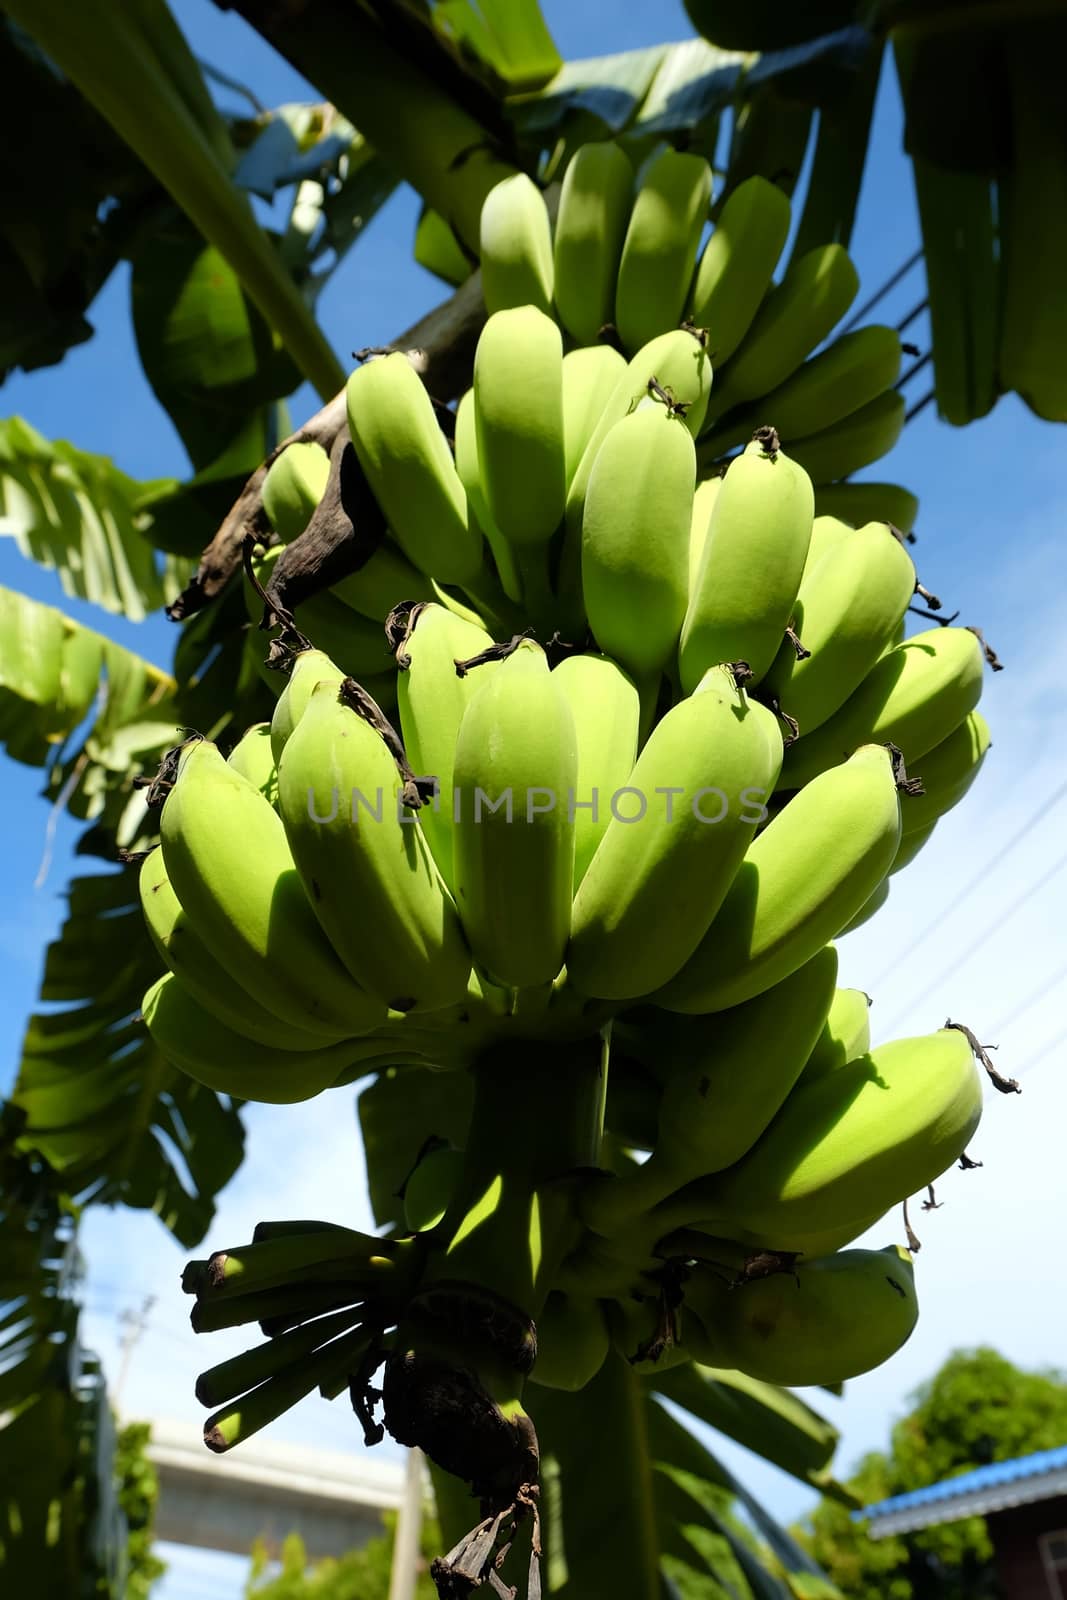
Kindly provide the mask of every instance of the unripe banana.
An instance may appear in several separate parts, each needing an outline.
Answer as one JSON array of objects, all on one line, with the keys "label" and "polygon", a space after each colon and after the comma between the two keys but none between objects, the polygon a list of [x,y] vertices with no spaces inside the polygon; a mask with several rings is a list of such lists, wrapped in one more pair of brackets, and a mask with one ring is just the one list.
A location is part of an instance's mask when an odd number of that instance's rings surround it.
[{"label": "unripe banana", "polygon": [[543,195],[535,183],[524,173],[516,173],[491,189],[482,206],[480,225],[480,251],[483,295],[489,315],[514,307],[531,305],[546,313],[551,312],[554,280],[551,227]]},{"label": "unripe banana", "polygon": [[247,1100],[286,1105],[309,1099],[332,1086],[337,1077],[361,1055],[373,1061],[383,1046],[354,1040],[335,1042],[305,1052],[270,1047],[228,1027],[194,998],[173,973],[167,972],[150,987],[142,1000],[142,1014],[152,1039],[167,1060],[205,1087]]},{"label": "unripe banana", "polygon": [[677,326],[682,320],[704,224],[707,219],[711,192],[711,170],[704,157],[667,149],[652,160],[642,177],[623,243],[615,295],[615,321],[624,345],[633,352],[663,331]]},{"label": "unripe banana", "polygon": [[694,495],[689,546],[689,595],[693,594],[710,525],[710,519],[723,479],[719,475],[698,482]]},{"label": "unripe banana", "polygon": [[163,806],[160,829],[164,860],[173,888],[195,932],[233,979],[261,1006],[296,1027],[337,1038],[365,1033],[384,1021],[385,1006],[352,980],[324,936],[301,888],[281,820],[268,801],[225,762],[213,744],[200,740],[183,750],[178,778]]},{"label": "unripe banana", "polygon": [[717,373],[713,412],[717,418],[734,406],[767,394],[785,381],[844,316],[859,290],[858,274],[845,249],[837,243],[814,248],[790,266],[780,283],[767,294],[736,354]]},{"label": "unripe banana", "polygon": [[912,862],[932,837],[936,824],[936,819],[920,828],[903,835],[889,874],[894,875]]},{"label": "unripe banana", "polygon": [[687,1201],[697,1187],[708,1217],[736,1222],[749,1232],[766,1238],[836,1227],[851,1219],[886,1211],[935,1180],[963,1154],[978,1125],[982,1108],[982,1086],[967,1038],[957,1029],[947,1028],[927,1036],[889,1042],[818,1079],[797,1086],[759,1142],[732,1169],[689,1189]]},{"label": "unripe banana", "polygon": [[353,446],[373,493],[399,546],[414,565],[443,583],[461,583],[477,574],[481,561],[480,538],[468,523],[466,499],[450,450],[425,387],[405,355],[395,352],[366,361],[351,374],[346,389],[348,422]]},{"label": "unripe banana", "polygon": [[433,599],[433,588],[430,579],[411,564],[398,548],[389,539],[378,546],[365,564],[356,571],[340,579],[331,586],[331,593],[364,617],[382,623],[392,610],[403,601],[423,601]]},{"label": "unripe banana", "polygon": [[853,918],[842,928],[840,936],[853,932],[865,923],[888,902],[891,886],[888,875],[879,885]]},{"label": "unripe banana", "polygon": [[413,255],[417,263],[452,287],[457,287],[469,277],[473,269],[471,262],[447,219],[439,212],[424,205],[416,226]]},{"label": "unripe banana", "polygon": [[690,694],[709,667],[717,662],[745,660],[757,684],[774,661],[791,615],[801,580],[813,522],[813,494],[807,475],[781,451],[773,429],[761,429],[726,473],[714,505],[696,584],[683,621],[678,662],[683,689]]},{"label": "unripe banana", "polygon": [[[832,516],[815,514],[812,526],[812,532],[801,581],[801,589],[824,556],[850,536],[854,529],[850,523]],[[819,491],[816,489],[816,503]]]},{"label": "unripe banana", "polygon": [[919,499],[910,491],[896,484],[839,482],[817,484],[815,491],[817,517],[825,515],[839,518],[856,528],[871,520],[885,520],[905,534],[912,533],[919,512]]},{"label": "unripe banana", "polygon": [[922,757],[920,775],[924,789],[923,795],[909,796],[902,804],[902,826],[906,837],[927,829],[962,800],[977,776],[991,741],[990,728],[979,712],[973,710],[956,730]]},{"label": "unripe banana", "polygon": [[230,766],[248,781],[274,805],[277,797],[277,775],[271,743],[271,725],[263,721],[249,728],[235,746],[227,759]]},{"label": "unripe banana", "polygon": [[401,797],[403,786],[393,755],[378,730],[341,700],[331,684],[317,686],[304,713],[286,745],[279,766],[279,806],[293,858],[316,916],[341,960],[358,981],[397,1011],[431,1011],[464,999],[471,965],[456,909],[435,867],[416,813],[406,810]]},{"label": "unripe banana", "polygon": [[468,389],[457,405],[454,443],[456,469],[467,495],[468,519],[484,536],[493,558],[501,586],[508,598],[517,603],[522,601],[522,583],[515,553],[493,523],[487,504],[478,446],[473,389]]},{"label": "unripe banana", "polygon": [[792,441],[792,453],[816,483],[846,478],[889,453],[897,443],[903,428],[907,406],[905,396],[896,390],[887,390],[842,420],[821,431]]},{"label": "unripe banana", "polygon": [[554,681],[568,703],[574,719],[578,755],[577,782],[574,798],[574,889],[578,887],[609,824],[611,797],[627,783],[636,761],[640,713],[639,694],[631,679],[610,657],[593,654],[577,654],[565,658],[553,671]]},{"label": "unripe banana", "polygon": [[562,344],[558,326],[543,312],[531,306],[522,306],[492,315],[482,331],[475,354],[473,385],[477,447],[489,517],[504,539],[518,550],[547,544],[562,519],[566,492],[563,410]]},{"label": "unripe banana", "polygon": [[271,744],[274,763],[278,765],[286,743],[307,707],[312,691],[318,682],[325,681],[339,688],[346,675],[322,650],[307,650],[296,656],[284,688],[276,703],[271,723]]},{"label": "unripe banana", "polygon": [[[691,1334],[695,1334],[697,1343],[704,1348],[696,1318],[683,1302],[668,1319],[660,1300],[654,1293],[644,1296],[635,1293],[632,1297],[604,1302],[605,1314],[613,1347],[639,1375],[658,1375],[697,1358],[697,1349],[689,1343]],[[669,1339],[665,1340],[664,1335],[668,1321],[673,1324]]]},{"label": "unripe banana", "polygon": [[596,1299],[552,1290],[537,1321],[537,1359],[530,1376],[531,1381],[544,1387],[571,1392],[579,1391],[596,1376],[608,1355],[610,1338],[602,1307]]},{"label": "unripe banana", "polygon": [[666,664],[674,650],[686,608],[689,546],[695,478],[695,452],[691,435],[681,421],[659,402],[648,402],[615,425],[603,442],[589,478],[581,535],[582,586],[588,619],[598,645],[634,675],[641,687]]},{"label": "unripe banana", "polygon": [[[391,665],[381,626],[356,613],[329,591],[322,591],[302,601],[298,607],[297,622],[300,630],[319,649],[332,656],[344,671],[359,678],[382,675]],[[262,587],[267,585],[274,566],[283,554],[284,547],[278,544],[255,562],[256,575]],[[260,597],[245,577],[244,588],[248,613],[251,621],[258,624],[264,608]],[[270,681],[274,674],[265,674]]]},{"label": "unripe banana", "polygon": [[916,570],[905,548],[886,523],[871,523],[853,533],[829,551],[801,585],[791,623],[810,654],[800,661],[791,640],[785,639],[767,676],[767,686],[806,735],[830,718],[868,674],[890,644],[915,592]]},{"label": "unripe banana", "polygon": [[604,999],[632,999],[650,993],[676,974],[697,947],[723,901],[750,843],[781,761],[782,738],[773,715],[738,688],[729,667],[712,668],[694,694],[671,709],[654,728],[637,761],[627,787],[639,804],[636,818],[629,819],[630,802],[612,800],[612,818],[575,897],[567,959],[568,977],[581,991]]},{"label": "unripe banana", "polygon": [[803,1069],[799,1082],[806,1084],[826,1075],[868,1051],[870,1047],[870,998],[860,989],[836,989],[823,1028]]},{"label": "unripe banana", "polygon": [[840,336],[826,350],[808,360],[779,387],[751,404],[723,425],[715,427],[700,443],[701,460],[712,460],[739,446],[764,419],[769,419],[796,459],[800,440],[839,425],[891,389],[899,374],[901,350],[897,330],[881,325],[870,325]]},{"label": "unripe banana", "polygon": [[198,936],[181,907],[168,876],[162,850],[155,849],[144,859],[139,876],[139,895],[149,935],[164,964],[181,980],[181,987],[204,1009],[234,1032],[277,1051],[310,1052],[324,1048],[331,1042],[327,1036],[287,1024],[272,1012],[263,1010],[239,985]]},{"label": "unripe banana", "polygon": [[463,1164],[463,1152],[450,1145],[443,1144],[425,1154],[408,1177],[403,1188],[403,1214],[405,1227],[411,1233],[430,1231],[439,1223],[445,1214],[458,1185]]},{"label": "unripe banana", "polygon": [[774,184],[755,175],[734,188],[722,208],[698,266],[692,291],[690,318],[696,326],[708,328],[709,350],[715,367],[727,363],[744,338],[770,284],[790,228],[790,204],[788,196]]},{"label": "unripe banana", "polygon": [[410,664],[398,674],[400,721],[406,752],[413,770],[419,777],[430,776],[437,778],[437,798],[420,810],[419,821],[440,872],[449,889],[454,888],[453,857],[453,765],[459,728],[468,705],[488,677],[499,670],[499,663],[489,661],[461,677],[456,672],[455,663],[479,655],[494,643],[484,630],[436,605],[428,605],[418,611],[402,652]]},{"label": "unripe banana", "polygon": [[891,1246],[881,1251],[853,1250],[797,1262],[793,1271],[742,1283],[733,1290],[705,1268],[695,1270],[686,1286],[686,1303],[691,1303],[705,1325],[714,1327],[715,1341],[727,1364],[760,1379],[780,1385],[834,1385],[880,1366],[900,1349],[913,1332],[918,1316],[911,1254],[901,1246]]},{"label": "unripe banana", "polygon": [[797,789],[865,743],[890,742],[898,746],[911,767],[956,729],[977,704],[982,689],[983,655],[978,641],[968,628],[937,627],[912,636],[883,657],[839,710],[811,734],[803,736],[785,753],[780,786]]},{"label": "unripe banana", "polygon": [[893,759],[885,746],[865,745],[845,762],[822,775],[793,798],[753,841],[718,913],[690,960],[653,999],[665,1008],[689,1013],[720,1011],[758,995],[793,972],[839,933],[868,899],[890,868],[900,839],[900,807]]},{"label": "unripe banana", "polygon": [[655,1013],[631,1030],[640,1034],[637,1049],[655,1052],[662,1084],[657,1134],[651,1157],[617,1182],[595,1186],[582,1206],[583,1221],[596,1232],[625,1235],[628,1221],[650,1210],[689,1182],[733,1165],[756,1143],[794,1087],[823,1028],[832,999],[837,971],[837,954],[830,945],[781,983],[746,1003],[716,1016],[713,1020]]},{"label": "unripe banana", "polygon": [[[594,345],[570,351],[563,359],[562,371],[563,387],[563,414],[566,480],[569,487],[591,437],[626,368],[625,359],[611,345]],[[598,147],[584,146],[585,151]]]},{"label": "unripe banana", "polygon": [[577,744],[573,716],[540,647],[525,639],[479,688],[465,712],[457,735],[453,777],[456,792],[453,851],[457,902],[476,962],[500,985],[521,988],[552,982],[561,968],[569,932],[574,853],[574,827],[567,801],[577,782]]},{"label": "unripe banana", "polygon": [[593,346],[601,328],[613,320],[617,271],[630,214],[633,185],[633,168],[619,145],[608,142],[581,144],[564,172],[555,226],[554,253],[555,300],[560,322],[579,344]]},{"label": "unripe banana", "polygon": [[262,507],[282,543],[288,543],[302,534],[325,491],[329,476],[330,462],[327,452],[315,441],[297,441],[286,448],[273,462],[267,472],[262,485]]}]

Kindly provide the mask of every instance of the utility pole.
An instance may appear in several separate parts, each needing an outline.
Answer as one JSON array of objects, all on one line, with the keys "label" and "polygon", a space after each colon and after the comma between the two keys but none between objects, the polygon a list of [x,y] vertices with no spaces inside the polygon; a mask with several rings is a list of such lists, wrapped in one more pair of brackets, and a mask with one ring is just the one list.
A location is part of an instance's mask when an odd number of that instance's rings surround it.
[{"label": "utility pole", "polygon": [[155,1303],[156,1296],[146,1296],[139,1311],[124,1310],[119,1317],[124,1330],[120,1347],[120,1362],[118,1374],[112,1392],[112,1402],[116,1414],[121,1415],[121,1395],[127,1379],[134,1349],[145,1331],[149,1314]]},{"label": "utility pole", "polygon": [[388,1600],[415,1600],[423,1505],[424,1485],[423,1455],[419,1449],[413,1448],[407,1454],[404,1488],[396,1529]]}]

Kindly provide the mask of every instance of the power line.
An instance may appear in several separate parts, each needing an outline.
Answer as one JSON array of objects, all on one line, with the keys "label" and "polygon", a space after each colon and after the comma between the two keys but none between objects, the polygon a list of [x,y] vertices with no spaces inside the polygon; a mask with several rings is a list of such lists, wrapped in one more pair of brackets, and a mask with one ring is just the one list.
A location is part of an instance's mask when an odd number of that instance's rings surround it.
[{"label": "power line", "polygon": [[1048,801],[1041,805],[991,860],[982,866],[966,886],[914,940],[910,941],[888,968],[883,971],[875,985],[876,991],[900,965],[909,958],[922,943],[945,922],[950,915],[959,908],[976,888],[984,886],[993,872],[1011,852],[1032,830],[1067,794],[1067,782],[1064,782]]},{"label": "power line", "polygon": [[999,1034],[1014,1023],[1041,998],[1052,990],[1067,977],[1067,963],[1064,963],[1056,973],[1042,981],[1026,1000],[1017,1004],[1007,1017],[1000,1020],[990,1031]]}]

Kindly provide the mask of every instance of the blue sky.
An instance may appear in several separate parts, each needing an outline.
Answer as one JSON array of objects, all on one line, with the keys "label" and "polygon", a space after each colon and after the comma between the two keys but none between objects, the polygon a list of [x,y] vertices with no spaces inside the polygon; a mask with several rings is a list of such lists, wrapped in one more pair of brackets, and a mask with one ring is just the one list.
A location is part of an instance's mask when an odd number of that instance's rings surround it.
[{"label": "blue sky", "polygon": [[[1024,1082],[1022,1097],[993,1097],[972,1148],[981,1171],[949,1174],[938,1190],[945,1207],[918,1220],[924,1247],[916,1265],[922,1315],[913,1339],[888,1366],[849,1385],[845,1401],[812,1397],[843,1431],[839,1469],[880,1444],[911,1390],[954,1348],[988,1341],[1023,1365],[1049,1365],[1062,1358],[1064,1289],[1048,1265],[1062,1257],[1065,995],[1067,964],[1060,907],[1067,866],[1067,772],[1058,717],[1067,667],[1063,622],[1067,507],[1063,436],[1007,397],[990,417],[961,432],[940,423],[930,407],[908,428],[890,463],[864,475],[903,481],[922,496],[916,557],[923,582],[991,638],[1007,668],[988,680],[983,708],[993,728],[993,747],[981,779],[914,866],[895,880],[888,908],[841,945],[842,979],[873,994],[876,1039],[935,1029],[950,1015],[1000,1047],[998,1062]],[[121,1314],[156,1296],[122,1396],[126,1414],[200,1420],[191,1392],[194,1373],[240,1345],[193,1340],[176,1282],[182,1256],[151,1216],[91,1212],[83,1236],[90,1263],[86,1333],[115,1374]],[[145,478],[184,470],[181,446],[143,381],[131,338],[126,274],[117,273],[92,311],[98,336],[56,368],[9,381],[2,414],[20,413],[44,433],[113,456],[127,473]],[[222,1199],[212,1247],[242,1241],[260,1215],[327,1215],[368,1222],[352,1098],[343,1091],[305,1106],[252,1111],[248,1163]],[[0,1088],[15,1070],[25,1016],[35,1001],[45,943],[59,928],[77,828],[59,818],[46,882],[36,888],[48,817],[38,773],[0,756],[0,815],[7,847],[0,951]],[[321,300],[323,324],[338,354],[390,338],[440,299],[441,287],[409,259],[417,201],[405,190],[377,218]],[[879,99],[872,155],[852,246],[866,296],[913,251],[918,235],[894,82],[887,76]],[[546,0],[544,9],[564,56],[582,56],[690,35],[679,0]],[[175,9],[199,53],[245,78],[267,103],[309,97],[298,79],[234,16],[203,0],[180,0]],[[57,583],[0,539],[0,582],[59,604],[166,666],[177,635],[163,618],[125,625],[63,600]],[[177,1552],[161,1600],[196,1600],[209,1584],[218,1599],[241,1592],[241,1562]],[[361,1447],[341,1407],[314,1400],[282,1419],[271,1436],[331,1448]],[[730,1464],[781,1518],[797,1515],[812,1500],[802,1487],[737,1449],[722,1449]],[[922,297],[917,269],[873,315],[896,321]],[[902,1233],[895,1221],[879,1225],[870,1242],[885,1245]],[[295,419],[316,408],[306,389],[291,402]],[[926,347],[921,321],[908,334]],[[925,392],[925,373],[908,395]]]}]

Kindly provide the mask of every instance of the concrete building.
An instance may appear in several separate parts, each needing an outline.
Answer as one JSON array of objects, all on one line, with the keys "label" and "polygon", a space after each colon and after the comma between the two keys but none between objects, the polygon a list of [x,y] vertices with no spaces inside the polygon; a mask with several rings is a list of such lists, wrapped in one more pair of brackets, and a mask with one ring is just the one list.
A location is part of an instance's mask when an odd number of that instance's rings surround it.
[{"label": "concrete building", "polygon": [[1007,1600],[1067,1600],[1067,1446],[988,1466],[866,1507],[853,1514],[856,1520],[867,1520],[871,1538],[879,1539],[977,1515],[984,1518],[994,1549],[997,1569]]}]

